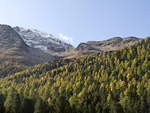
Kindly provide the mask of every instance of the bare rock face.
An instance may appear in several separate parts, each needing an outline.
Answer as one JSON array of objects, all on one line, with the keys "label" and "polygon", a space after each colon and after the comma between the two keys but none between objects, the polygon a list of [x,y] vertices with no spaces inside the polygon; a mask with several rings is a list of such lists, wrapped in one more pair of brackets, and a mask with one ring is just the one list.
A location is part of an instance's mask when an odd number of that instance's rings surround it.
[{"label": "bare rock face", "polygon": [[21,38],[18,33],[15,32],[10,26],[6,25],[0,25],[0,47],[3,48],[7,48],[8,49],[12,47],[20,47],[18,48],[22,47],[22,48],[27,46]]},{"label": "bare rock face", "polygon": [[0,57],[1,63],[6,62],[4,61],[12,62],[24,65],[33,65],[41,63],[48,61],[51,61],[56,59],[57,57],[54,56],[44,52],[38,49],[32,48],[27,45],[23,40],[21,37],[14,29],[7,25],[0,25]]}]

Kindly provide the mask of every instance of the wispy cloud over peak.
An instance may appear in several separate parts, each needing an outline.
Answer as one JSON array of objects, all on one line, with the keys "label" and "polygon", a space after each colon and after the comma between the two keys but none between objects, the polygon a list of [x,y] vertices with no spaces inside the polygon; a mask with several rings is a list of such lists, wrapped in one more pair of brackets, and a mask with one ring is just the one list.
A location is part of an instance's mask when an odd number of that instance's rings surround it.
[{"label": "wispy cloud over peak", "polygon": [[58,33],[58,38],[63,41],[71,44],[74,44],[75,42],[73,38],[65,35],[61,33]]}]

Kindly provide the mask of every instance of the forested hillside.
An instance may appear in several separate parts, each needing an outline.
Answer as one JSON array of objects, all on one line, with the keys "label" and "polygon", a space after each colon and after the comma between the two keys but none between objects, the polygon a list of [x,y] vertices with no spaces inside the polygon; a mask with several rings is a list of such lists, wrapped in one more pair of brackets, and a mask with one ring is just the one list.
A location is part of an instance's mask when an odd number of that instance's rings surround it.
[{"label": "forested hillside", "polygon": [[146,38],[135,44],[129,47],[116,51],[105,52],[94,55],[90,55],[82,58],[77,59],[63,60],[59,60],[53,63],[47,63],[40,65],[34,67],[11,75],[4,78],[0,78],[0,113],[150,113],[150,38]]}]

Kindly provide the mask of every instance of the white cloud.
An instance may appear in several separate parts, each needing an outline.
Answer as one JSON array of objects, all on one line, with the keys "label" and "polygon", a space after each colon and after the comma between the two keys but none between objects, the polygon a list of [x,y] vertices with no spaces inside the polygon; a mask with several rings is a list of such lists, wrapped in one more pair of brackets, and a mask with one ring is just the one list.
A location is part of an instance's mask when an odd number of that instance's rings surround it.
[{"label": "white cloud", "polygon": [[59,39],[65,42],[69,43],[74,44],[74,41],[72,37],[69,37],[64,35],[60,33],[59,32],[58,37]]}]

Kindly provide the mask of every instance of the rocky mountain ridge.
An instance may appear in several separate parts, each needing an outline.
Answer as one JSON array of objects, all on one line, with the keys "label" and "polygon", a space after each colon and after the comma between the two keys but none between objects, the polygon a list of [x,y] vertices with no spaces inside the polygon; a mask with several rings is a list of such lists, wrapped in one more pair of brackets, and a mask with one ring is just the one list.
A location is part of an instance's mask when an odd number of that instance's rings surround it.
[{"label": "rocky mountain ridge", "polygon": [[131,45],[139,41],[140,40],[142,39],[135,37],[127,37],[123,38],[119,37],[114,37],[107,40],[101,41],[89,41],[85,43],[80,43],[72,52],[68,53],[64,53],[62,56],[64,55],[65,58],[71,58],[83,56],[92,54],[101,53],[99,52],[113,51],[118,50]]},{"label": "rocky mountain ridge", "polygon": [[[123,38],[119,37],[113,37],[115,38],[111,38],[107,40],[101,41],[89,41],[86,43],[80,43],[76,49],[78,50],[82,50],[87,49],[91,50],[92,48],[96,50],[107,51],[115,50],[120,49],[120,48],[131,44],[140,40],[139,38],[135,37],[127,37]],[[85,48],[83,47],[86,46]]]}]

